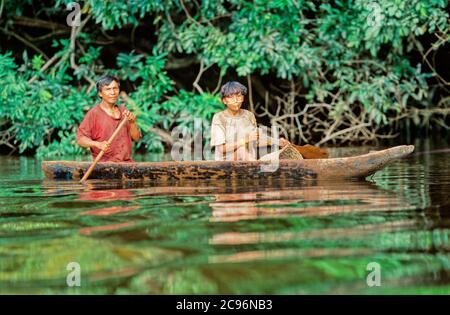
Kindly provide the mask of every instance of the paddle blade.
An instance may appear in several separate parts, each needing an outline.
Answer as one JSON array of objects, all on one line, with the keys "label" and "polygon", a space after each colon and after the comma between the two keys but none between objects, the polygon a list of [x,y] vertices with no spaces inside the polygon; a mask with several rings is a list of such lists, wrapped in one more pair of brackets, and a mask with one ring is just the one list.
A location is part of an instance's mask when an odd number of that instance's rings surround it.
[{"label": "paddle blade", "polygon": [[305,159],[325,159],[329,157],[329,152],[325,149],[313,146],[308,144],[301,146],[296,145],[292,144],[303,157]]}]

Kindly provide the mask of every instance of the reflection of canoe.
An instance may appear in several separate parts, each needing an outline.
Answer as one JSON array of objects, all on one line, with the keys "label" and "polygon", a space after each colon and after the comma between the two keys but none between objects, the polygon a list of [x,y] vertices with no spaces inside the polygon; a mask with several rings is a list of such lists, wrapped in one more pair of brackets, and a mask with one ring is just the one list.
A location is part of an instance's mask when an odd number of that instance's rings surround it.
[{"label": "reflection of canoe", "polygon": [[[362,155],[342,158],[268,161],[180,161],[125,163],[98,163],[90,178],[95,179],[136,179],[156,181],[203,179],[220,180],[233,178],[276,179],[359,178],[369,176],[395,160],[408,155],[414,150],[414,146],[399,146]],[[53,179],[80,179],[92,162],[58,161],[43,161],[42,168],[46,177]]]},{"label": "reflection of canoe", "polygon": [[311,217],[338,215],[349,213],[387,211],[402,211],[414,209],[403,197],[394,192],[386,191],[367,181],[324,181],[311,186],[307,186],[297,189],[290,187],[252,192],[224,194],[215,194],[215,201],[208,204],[213,210],[210,220],[214,222],[230,222],[268,218],[279,218],[296,216]]}]

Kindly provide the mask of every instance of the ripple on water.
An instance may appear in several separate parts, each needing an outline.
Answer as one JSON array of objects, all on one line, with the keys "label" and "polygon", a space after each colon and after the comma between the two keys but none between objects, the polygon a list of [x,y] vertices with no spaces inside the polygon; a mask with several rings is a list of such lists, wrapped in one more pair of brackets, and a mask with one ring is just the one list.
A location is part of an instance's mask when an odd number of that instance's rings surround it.
[{"label": "ripple on water", "polygon": [[[15,162],[6,167],[0,165],[0,171],[9,173],[0,182],[0,293],[162,293],[196,294],[331,293],[373,293],[366,285],[367,263],[378,262],[383,268],[383,286],[376,293],[433,293],[450,292],[449,280],[450,190],[450,158],[444,154],[421,154],[412,156],[387,167],[366,181],[293,182],[289,181],[267,184],[248,181],[211,183],[192,182],[164,185],[95,181],[86,187],[72,182],[40,181],[39,162]],[[66,265],[73,260],[80,263],[85,281],[81,289],[70,291],[65,285]]]}]

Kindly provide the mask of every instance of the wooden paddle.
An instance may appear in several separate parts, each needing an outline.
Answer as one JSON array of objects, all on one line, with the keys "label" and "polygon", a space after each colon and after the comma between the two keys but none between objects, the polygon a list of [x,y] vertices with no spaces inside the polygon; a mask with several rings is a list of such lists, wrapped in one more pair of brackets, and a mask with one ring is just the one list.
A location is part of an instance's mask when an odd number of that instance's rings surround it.
[{"label": "wooden paddle", "polygon": [[[292,146],[301,154],[304,159],[325,159],[329,157],[329,153],[328,150],[321,148],[308,144],[301,146],[291,143]],[[269,136],[264,138],[270,142],[268,143],[278,143],[279,139],[277,139]],[[261,128],[256,129],[259,131]],[[227,125],[224,122],[223,125]]]},{"label": "wooden paddle", "polygon": [[302,155],[304,159],[324,159],[328,158],[329,154],[329,152],[325,149],[313,146],[308,144],[301,146],[293,144],[291,145]]},{"label": "wooden paddle", "polygon": [[[308,144],[301,146],[291,143],[292,146],[302,155],[304,159],[325,159],[329,157],[329,153],[328,150],[321,148]],[[272,137],[267,137],[267,139],[271,142],[278,142],[279,140]]]},{"label": "wooden paddle", "polygon": [[[93,163],[89,168],[80,181],[80,183],[84,183],[90,175],[96,165],[103,156],[105,152],[105,150],[101,150],[99,154],[97,156]],[[121,129],[126,123],[128,119],[127,117],[124,117],[114,132],[108,140],[107,142],[110,144],[112,143],[118,134]]]}]

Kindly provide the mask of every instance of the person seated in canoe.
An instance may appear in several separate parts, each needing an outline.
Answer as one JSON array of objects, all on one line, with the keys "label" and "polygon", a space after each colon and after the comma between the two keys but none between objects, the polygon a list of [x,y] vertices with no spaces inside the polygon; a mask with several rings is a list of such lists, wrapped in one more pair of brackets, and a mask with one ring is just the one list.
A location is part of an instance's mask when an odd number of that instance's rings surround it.
[{"label": "person seated in canoe", "polygon": [[[99,162],[133,162],[131,157],[132,149],[132,141],[138,141],[142,136],[139,128],[136,123],[136,116],[123,105],[118,106],[116,103],[118,99],[120,90],[120,83],[117,78],[109,75],[103,75],[96,83],[97,92],[101,99],[100,103],[96,105],[88,111],[79,127],[77,131],[77,142],[81,147],[90,148],[94,160],[101,150],[106,150]],[[128,120],[123,128],[121,128],[117,136],[111,144],[108,141],[124,117]]]},{"label": "person seated in canoe", "polygon": [[[252,112],[241,108],[244,98],[247,93],[247,89],[242,83],[234,82],[228,82],[221,87],[221,99],[226,107],[226,109],[213,115],[211,128],[211,147],[215,147],[215,160],[244,160],[251,161],[257,159],[256,146],[268,145],[268,141],[258,141],[260,137],[255,116]],[[283,147],[289,144],[290,142],[281,137],[278,144]]]}]

